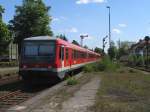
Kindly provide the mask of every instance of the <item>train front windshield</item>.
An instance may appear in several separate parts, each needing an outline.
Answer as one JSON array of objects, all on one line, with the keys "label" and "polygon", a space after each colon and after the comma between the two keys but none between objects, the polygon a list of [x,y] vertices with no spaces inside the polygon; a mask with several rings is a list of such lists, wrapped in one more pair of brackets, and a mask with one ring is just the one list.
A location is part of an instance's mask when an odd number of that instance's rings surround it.
[{"label": "train front windshield", "polygon": [[31,41],[28,41],[24,42],[23,46],[22,59],[26,62],[38,62],[36,63],[41,62],[54,62],[55,58],[55,42],[53,41],[45,42]]}]

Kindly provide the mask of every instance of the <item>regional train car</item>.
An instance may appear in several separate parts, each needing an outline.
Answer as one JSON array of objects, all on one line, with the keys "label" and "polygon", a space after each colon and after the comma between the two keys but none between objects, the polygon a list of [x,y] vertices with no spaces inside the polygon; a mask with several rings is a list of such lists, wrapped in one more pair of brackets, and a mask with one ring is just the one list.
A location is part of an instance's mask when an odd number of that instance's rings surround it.
[{"label": "regional train car", "polygon": [[63,79],[67,73],[74,70],[84,66],[84,65],[98,61],[101,57],[101,55],[89,50],[84,48],[70,43],[61,39],[48,36],[39,36],[37,37],[32,37],[24,39],[22,46],[20,59],[19,66],[19,73],[23,80],[28,80],[34,78],[42,80],[43,79]]}]

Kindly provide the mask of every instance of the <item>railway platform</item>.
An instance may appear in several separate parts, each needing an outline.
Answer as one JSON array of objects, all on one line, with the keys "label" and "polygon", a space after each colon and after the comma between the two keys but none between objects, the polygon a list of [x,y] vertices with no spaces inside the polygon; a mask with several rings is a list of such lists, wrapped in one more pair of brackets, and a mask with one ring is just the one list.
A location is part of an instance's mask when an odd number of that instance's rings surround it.
[{"label": "railway platform", "polygon": [[6,67],[4,68],[0,68],[0,72],[12,71],[16,71],[20,69],[17,67]]},{"label": "railway platform", "polygon": [[19,67],[6,67],[4,68],[0,68],[0,75],[10,74],[15,73],[17,73],[19,69]]},{"label": "railway platform", "polygon": [[31,99],[19,105],[17,105],[9,109],[8,108],[8,112],[16,112],[20,111],[27,112],[90,112],[88,108],[95,104],[95,98],[98,88],[99,88],[100,78],[99,78],[95,76],[91,75],[87,77],[86,74],[80,74],[74,77],[81,81],[81,82],[76,85],[72,86],[67,85],[66,81],[64,81],[54,86],[43,92]]}]

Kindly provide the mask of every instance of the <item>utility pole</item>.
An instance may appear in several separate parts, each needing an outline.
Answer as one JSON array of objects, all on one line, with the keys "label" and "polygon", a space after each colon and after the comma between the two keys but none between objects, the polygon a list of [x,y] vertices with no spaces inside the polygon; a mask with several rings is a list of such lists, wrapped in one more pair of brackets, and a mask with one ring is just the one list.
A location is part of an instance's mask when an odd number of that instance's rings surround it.
[{"label": "utility pole", "polygon": [[111,23],[110,18],[111,20],[110,10],[110,6],[105,7],[108,8],[109,12],[109,47],[111,47]]},{"label": "utility pole", "polygon": [[81,44],[80,44],[83,48],[83,39],[86,37],[88,37],[88,35],[80,35],[81,40]]}]

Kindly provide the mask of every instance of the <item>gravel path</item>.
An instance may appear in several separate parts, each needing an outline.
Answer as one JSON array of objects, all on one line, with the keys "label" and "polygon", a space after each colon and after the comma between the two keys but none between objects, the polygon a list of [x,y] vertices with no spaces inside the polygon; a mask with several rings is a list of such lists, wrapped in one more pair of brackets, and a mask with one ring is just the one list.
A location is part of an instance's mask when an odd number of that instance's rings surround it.
[{"label": "gravel path", "polygon": [[96,93],[99,86],[100,81],[99,78],[93,78],[90,82],[82,86],[81,89],[74,94],[74,97],[70,98],[69,100],[64,102],[63,105],[61,112],[88,112],[91,110],[87,110],[89,109],[87,108],[93,105],[94,105]]},{"label": "gravel path", "polygon": [[81,82],[76,85],[72,86],[70,86],[66,85],[66,81],[63,82],[51,88],[45,92],[41,95],[39,94],[40,96],[37,95],[36,97],[27,102],[11,108],[7,110],[9,111],[7,112],[22,112],[20,111],[27,112],[91,112],[90,109],[90,107],[94,105],[95,101],[95,97],[97,92],[98,87],[99,89],[100,78],[96,75],[92,75],[82,74],[77,76],[79,78]]},{"label": "gravel path", "polygon": [[[51,101],[50,102],[46,102],[41,105],[41,106],[35,108],[37,109],[33,109],[32,112],[90,112],[89,106],[90,108],[95,102],[95,98],[100,81],[99,77],[95,77],[88,82],[81,86],[79,90],[78,88],[78,91],[74,92],[73,96],[69,98],[70,99],[64,101],[59,104],[60,100],[62,96],[57,95],[52,97],[53,98],[47,98]],[[61,107],[60,107],[57,105],[61,105]]]}]

